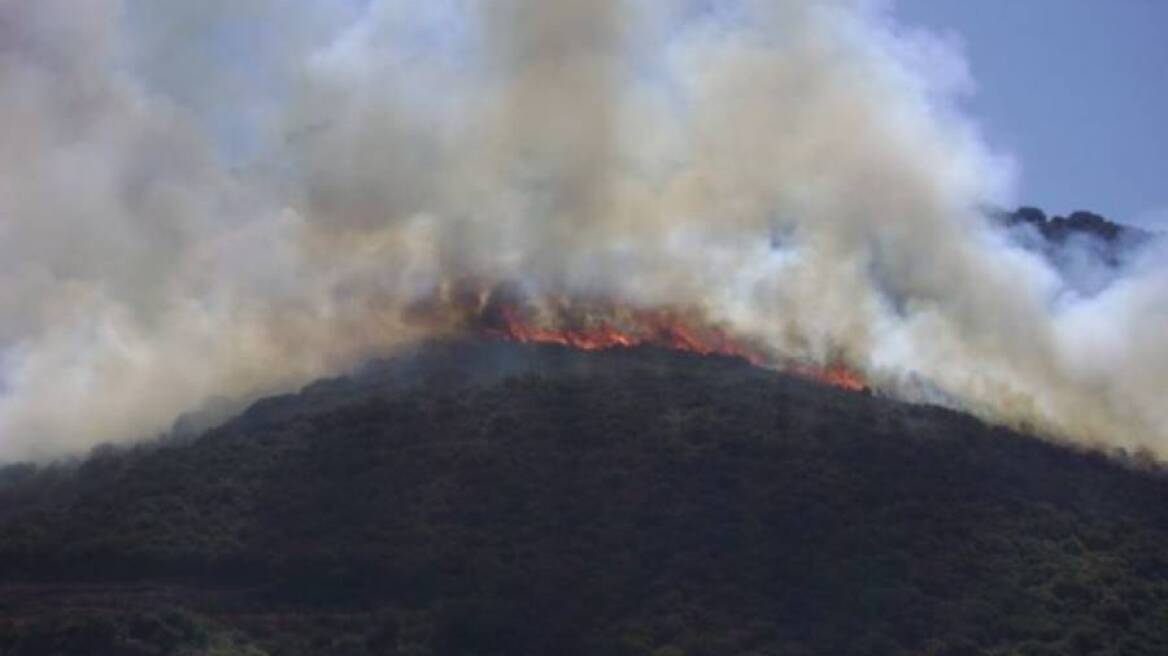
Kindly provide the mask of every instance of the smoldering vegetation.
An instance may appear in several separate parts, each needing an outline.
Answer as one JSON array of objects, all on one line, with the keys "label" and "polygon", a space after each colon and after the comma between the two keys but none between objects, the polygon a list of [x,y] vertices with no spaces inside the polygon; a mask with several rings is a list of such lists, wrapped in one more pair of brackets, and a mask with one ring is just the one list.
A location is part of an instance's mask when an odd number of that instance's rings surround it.
[{"label": "smoldering vegetation", "polygon": [[960,102],[975,86],[959,52],[938,36],[896,23],[890,4],[860,0],[737,0],[728,3],[506,0],[229,2],[43,0],[0,4],[0,118],[6,134],[0,157],[0,459],[44,459],[164,432],[179,415],[218,397],[246,399],[291,388],[452,328],[448,322],[413,322],[409,310],[463,279],[520,286],[528,294],[585,295],[631,306],[693,308],[788,359],[845,363],[887,393],[946,400],[983,418],[1086,444],[1163,451],[1168,440],[1168,409],[1162,402],[1168,351],[1159,334],[1168,310],[1164,246],[1151,244],[1102,278],[1076,255],[1056,261],[1004,234],[979,208],[1012,205],[1012,162],[987,147]]}]

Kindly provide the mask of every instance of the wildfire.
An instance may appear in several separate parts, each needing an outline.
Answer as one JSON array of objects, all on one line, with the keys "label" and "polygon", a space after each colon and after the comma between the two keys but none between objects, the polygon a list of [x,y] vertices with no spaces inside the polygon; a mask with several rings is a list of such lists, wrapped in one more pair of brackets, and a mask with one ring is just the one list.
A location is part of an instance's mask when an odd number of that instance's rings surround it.
[{"label": "wildfire", "polygon": [[810,380],[855,392],[867,390],[867,384],[858,373],[842,365],[819,366],[787,362],[766,355],[766,351],[733,338],[720,328],[708,325],[699,318],[680,311],[619,308],[601,304],[584,304],[561,301],[536,309],[521,304],[491,299],[480,307],[475,320],[481,333],[492,338],[523,343],[555,344],[587,351],[594,351],[641,346],[653,346],[706,355],[721,355],[741,358],[754,365],[781,369]]},{"label": "wildfire", "polygon": [[791,373],[832,386],[855,392],[866,391],[868,386],[862,377],[857,373],[841,365],[833,365],[825,367],[812,367],[803,365],[794,367],[788,369]]},{"label": "wildfire", "polygon": [[679,321],[670,313],[662,311],[626,310],[619,325],[607,318],[597,318],[596,314],[587,314],[583,326],[546,328],[531,324],[515,306],[502,305],[496,311],[498,325],[489,325],[483,329],[488,336],[525,343],[553,343],[589,351],[649,345],[707,355],[716,354],[742,358],[756,365],[763,365],[767,360],[762,355],[735,342],[719,329],[694,329]]}]

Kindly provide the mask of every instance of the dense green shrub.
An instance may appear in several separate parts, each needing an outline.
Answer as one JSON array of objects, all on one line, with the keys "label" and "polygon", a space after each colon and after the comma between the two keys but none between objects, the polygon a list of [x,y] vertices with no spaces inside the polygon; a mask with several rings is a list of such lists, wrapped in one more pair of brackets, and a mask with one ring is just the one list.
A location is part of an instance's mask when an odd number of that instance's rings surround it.
[{"label": "dense green shrub", "polygon": [[[544,347],[448,344],[413,357],[407,370],[394,361],[255,405],[237,419],[193,441],[100,449],[81,464],[0,469],[0,654],[60,653],[627,654],[1168,654],[1168,482],[1144,459],[1136,467],[991,427],[959,413],[822,387],[733,360],[645,349],[589,354]],[[188,609],[175,615],[158,612],[159,602]]]}]

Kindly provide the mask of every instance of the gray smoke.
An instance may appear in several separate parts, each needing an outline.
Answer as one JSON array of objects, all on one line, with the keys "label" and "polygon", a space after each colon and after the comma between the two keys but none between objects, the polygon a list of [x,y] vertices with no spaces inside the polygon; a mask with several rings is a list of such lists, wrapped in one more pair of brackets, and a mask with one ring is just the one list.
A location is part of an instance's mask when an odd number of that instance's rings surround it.
[{"label": "gray smoke", "polygon": [[442,328],[411,320],[411,309],[465,279],[517,283],[533,294],[599,295],[633,305],[694,307],[789,358],[847,362],[888,393],[912,397],[923,386],[986,418],[1085,443],[1168,452],[1168,409],[1162,402],[1168,353],[1157,329],[1168,321],[1168,276],[1163,247],[1147,247],[1116,276],[1090,282],[1090,293],[986,222],[980,207],[1012,203],[1012,164],[988,149],[959,103],[974,87],[960,55],[944,41],[895,23],[888,3],[856,0],[697,2],[499,0],[244,2],[0,0],[0,196],[0,459],[42,458],[155,433],[209,397],[242,398],[291,387]]}]

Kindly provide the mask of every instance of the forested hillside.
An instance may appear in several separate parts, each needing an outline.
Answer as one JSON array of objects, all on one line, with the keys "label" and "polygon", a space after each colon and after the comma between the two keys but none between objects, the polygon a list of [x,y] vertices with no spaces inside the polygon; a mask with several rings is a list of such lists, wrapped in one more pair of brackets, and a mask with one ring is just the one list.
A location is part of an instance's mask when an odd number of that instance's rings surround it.
[{"label": "forested hillside", "polygon": [[822,386],[735,360],[643,348],[584,353],[561,348],[481,342],[434,343],[292,395],[260,401],[234,420],[196,440],[100,449],[79,465],[8,466],[0,483],[0,654],[620,654],[653,656],[747,654],[1168,654],[1168,487],[1164,472],[1146,462],[1078,451],[992,427],[959,413]]}]

